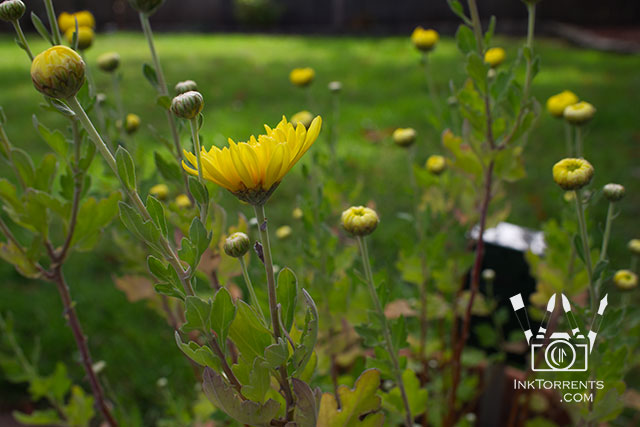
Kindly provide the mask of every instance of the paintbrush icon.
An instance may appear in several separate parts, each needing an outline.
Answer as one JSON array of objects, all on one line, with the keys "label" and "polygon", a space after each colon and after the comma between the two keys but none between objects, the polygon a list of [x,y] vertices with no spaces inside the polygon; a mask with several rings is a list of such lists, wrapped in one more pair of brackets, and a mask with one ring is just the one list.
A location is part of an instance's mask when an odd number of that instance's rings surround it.
[{"label": "paintbrush icon", "polygon": [[542,321],[536,337],[538,339],[542,339],[545,337],[547,330],[547,324],[555,307],[556,296],[555,292],[549,299],[547,304],[547,308]]},{"label": "paintbrush icon", "polygon": [[595,314],[592,322],[591,329],[588,334],[588,338],[590,342],[590,351],[592,350],[598,333],[602,325],[603,320],[604,316],[604,311],[608,303],[608,293],[601,299],[597,313]]},{"label": "paintbrush icon", "polygon": [[533,335],[531,331],[531,328],[528,317],[523,300],[521,293],[513,296],[510,299],[512,306],[522,330],[524,332],[527,343],[529,343]]},{"label": "paintbrush icon", "polygon": [[567,317],[569,323],[572,330],[572,335],[578,338],[582,338],[579,327],[575,318],[572,311],[570,302],[567,297],[563,294],[561,294],[563,309]]}]

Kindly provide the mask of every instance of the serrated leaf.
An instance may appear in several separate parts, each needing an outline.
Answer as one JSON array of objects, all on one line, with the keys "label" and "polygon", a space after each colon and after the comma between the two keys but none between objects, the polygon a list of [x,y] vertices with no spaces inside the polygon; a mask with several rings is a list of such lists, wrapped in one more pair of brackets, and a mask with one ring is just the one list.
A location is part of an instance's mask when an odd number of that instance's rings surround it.
[{"label": "serrated leaf", "polygon": [[130,190],[136,189],[136,180],[135,167],[133,159],[128,151],[122,146],[118,146],[115,156],[117,169],[119,178],[120,178],[125,186]]},{"label": "serrated leaf", "polygon": [[158,244],[161,234],[159,228],[150,220],[144,221],[140,214],[129,205],[126,203],[121,201],[118,205],[121,219],[126,228],[140,239],[144,241],[149,245],[159,250]]},{"label": "serrated leaf", "polygon": [[211,300],[206,301],[198,296],[186,296],[185,305],[185,314],[186,322],[181,329],[184,332],[188,332],[198,330],[208,332],[212,329],[211,324],[212,304]]},{"label": "serrated leaf", "polygon": [[270,398],[263,404],[248,400],[243,401],[238,395],[236,391],[229,386],[222,377],[213,370],[209,368],[205,368],[203,376],[203,388],[206,396],[215,406],[240,423],[255,426],[268,426],[272,420],[277,415],[280,408],[280,404]]},{"label": "serrated leaf", "polygon": [[279,338],[277,343],[271,345],[266,348],[264,352],[264,357],[268,368],[275,369],[283,364],[287,361],[289,355],[288,346],[287,342],[281,338]]},{"label": "serrated leaf", "polygon": [[34,410],[31,414],[27,414],[17,411],[13,411],[12,415],[20,424],[34,426],[65,425],[64,421],[60,419],[55,409],[49,409],[47,410]]},{"label": "serrated leaf", "polygon": [[286,331],[289,333],[293,324],[298,294],[298,284],[297,279],[293,271],[288,268],[284,268],[278,275],[276,292],[277,296],[277,300],[281,305],[281,313],[283,325]]},{"label": "serrated leaf", "polygon": [[47,192],[51,192],[55,174],[56,174],[58,165],[56,156],[50,153],[44,156],[40,164],[37,168],[35,174],[35,179],[33,185],[35,189]]},{"label": "serrated leaf", "polygon": [[229,330],[229,336],[237,347],[243,358],[248,361],[252,361],[257,357],[262,357],[266,348],[272,344],[272,334],[263,324],[259,317],[253,309],[243,301],[237,299],[237,312]]},{"label": "serrated leaf", "polygon": [[337,392],[340,399],[341,406],[339,410],[336,397],[329,393],[324,393],[321,399],[317,427],[329,427],[340,426],[345,427],[368,426],[382,426],[384,421],[384,415],[380,413],[381,399],[376,394],[380,384],[380,372],[375,369],[370,369],[363,372],[356,381],[353,389],[349,389],[345,386],[339,386]]},{"label": "serrated leaf", "polygon": [[21,248],[19,248],[11,241],[0,242],[0,258],[14,266],[19,273],[25,277],[34,279],[40,277],[40,272],[36,266],[35,261],[30,259]]},{"label": "serrated leaf", "polygon": [[297,378],[292,378],[292,386],[296,399],[294,417],[297,427],[316,427],[317,421],[317,409],[316,396],[307,383]]},{"label": "serrated leaf", "polygon": [[259,403],[263,403],[266,394],[270,387],[270,374],[268,369],[263,364],[260,358],[256,358],[253,362],[252,368],[248,376],[248,383],[242,386],[242,393],[246,398]]},{"label": "serrated leaf", "polygon": [[102,230],[109,225],[118,213],[118,204],[121,199],[121,192],[112,192],[108,198],[98,200],[93,197],[88,198],[82,202],[78,212],[76,229],[72,240],[72,244],[78,251],[87,251],[92,249],[97,243]]},{"label": "serrated leaf", "polygon": [[220,371],[220,361],[215,356],[210,348],[205,345],[200,345],[192,340],[188,343],[183,343],[180,336],[179,332],[175,331],[174,335],[177,345],[184,354],[196,363],[202,366],[204,366]]},{"label": "serrated leaf", "polygon": [[[427,389],[420,386],[420,382],[415,373],[409,369],[405,369],[402,374],[402,378],[412,415],[417,416],[424,413],[427,409],[428,397],[428,393]],[[394,387],[389,393],[383,396],[383,406],[397,413],[404,413],[404,405],[399,387]]]},{"label": "serrated leaf", "polygon": [[211,326],[218,336],[221,344],[226,343],[227,336],[232,323],[236,315],[237,307],[233,304],[233,300],[227,289],[223,287],[217,291],[213,299],[211,317]]},{"label": "serrated leaf", "polygon": [[69,147],[69,143],[61,132],[57,130],[52,131],[38,121],[36,115],[33,115],[32,118],[34,126],[44,140],[55,153],[59,155],[62,160],[66,161],[67,156]]},{"label": "serrated leaf", "polygon": [[31,158],[26,152],[20,149],[16,148],[12,148],[11,151],[13,164],[14,164],[20,177],[27,187],[32,187],[35,180],[35,167]]},{"label": "serrated leaf", "polygon": [[318,312],[315,303],[307,291],[303,287],[302,292],[307,309],[305,317],[305,322],[299,342],[294,351],[292,359],[293,369],[293,375],[294,375],[304,370],[313,353],[315,345],[317,341],[318,331]]}]

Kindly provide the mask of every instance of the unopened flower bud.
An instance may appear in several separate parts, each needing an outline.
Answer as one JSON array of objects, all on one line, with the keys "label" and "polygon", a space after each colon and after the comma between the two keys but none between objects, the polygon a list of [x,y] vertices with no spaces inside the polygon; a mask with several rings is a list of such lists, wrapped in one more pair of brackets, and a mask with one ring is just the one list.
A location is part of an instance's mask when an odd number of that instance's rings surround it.
[{"label": "unopened flower bud", "polygon": [[496,77],[497,73],[495,69],[496,68],[490,68],[487,73],[487,78],[488,80],[492,80]]},{"label": "unopened flower bud", "polygon": [[250,250],[251,244],[249,237],[245,233],[241,232],[236,232],[226,238],[224,244],[224,250],[227,255],[236,258],[242,257]]},{"label": "unopened flower bud", "polygon": [[189,208],[192,206],[192,202],[186,194],[181,194],[176,197],[175,202],[178,208],[184,209]]},{"label": "unopened flower bud", "polygon": [[500,47],[494,47],[496,48],[491,48],[486,51],[484,58],[484,62],[488,64],[493,68],[498,66],[503,63],[506,58],[506,53],[504,49]]},{"label": "unopened flower bud", "polygon": [[276,231],[275,234],[277,238],[282,240],[287,238],[290,237],[293,231],[291,227],[287,225],[279,227]]},{"label": "unopened flower bud", "polygon": [[101,55],[97,58],[97,62],[98,66],[101,70],[105,72],[110,73],[114,71],[119,67],[120,63],[120,55],[115,52],[108,52]]},{"label": "unopened flower bud", "polygon": [[141,123],[141,120],[139,116],[131,113],[126,116],[125,121],[125,125],[124,127],[127,134],[131,134],[135,133],[138,129]]},{"label": "unopened flower bud", "polygon": [[616,202],[622,199],[625,195],[625,187],[619,184],[614,183],[610,183],[605,185],[603,189],[603,193],[605,197],[608,201],[612,202]]},{"label": "unopened flower bud", "polygon": [[165,184],[159,184],[152,186],[149,191],[149,193],[155,197],[160,200],[162,200],[166,199],[169,193],[169,189],[167,185]]},{"label": "unopened flower bud", "polygon": [[614,284],[621,290],[630,290],[636,288],[638,284],[638,279],[637,275],[633,272],[629,270],[620,270],[615,273],[613,278]]},{"label": "unopened flower bud", "polygon": [[356,236],[365,236],[371,234],[376,228],[379,222],[379,218],[376,212],[368,207],[358,206],[356,207],[351,207],[343,212],[341,216],[341,221],[343,226],[346,231]]},{"label": "unopened flower bud", "polygon": [[201,112],[203,110],[204,104],[203,96],[197,91],[188,91],[173,98],[171,105],[171,111],[178,117],[190,120],[196,118]]},{"label": "unopened flower bud", "polygon": [[291,118],[290,123],[295,127],[293,128],[297,127],[298,123],[302,124],[307,130],[315,117],[311,112],[304,110],[294,114]]},{"label": "unopened flower bud", "polygon": [[328,86],[329,90],[334,93],[338,93],[341,92],[342,88],[342,83],[339,81],[333,81],[328,84]]},{"label": "unopened flower bud", "polygon": [[136,10],[143,13],[148,14],[148,15],[154,13],[164,2],[164,0],[129,0],[130,5]]},{"label": "unopened flower bud", "polygon": [[484,269],[482,272],[482,277],[484,281],[488,282],[492,282],[495,280],[496,274],[494,270],[492,269]]},{"label": "unopened flower bud", "polygon": [[[93,43],[95,37],[95,33],[91,27],[83,26],[78,28],[77,44],[79,50],[85,50],[89,48]],[[68,30],[65,34],[65,36],[69,44],[73,43],[74,34],[76,33],[75,27]]]},{"label": "unopened flower bud", "polygon": [[296,86],[303,87],[310,85],[313,81],[315,76],[315,70],[309,67],[304,68],[296,68],[291,71],[289,76],[290,82]]},{"label": "unopened flower bud", "polygon": [[156,382],[156,386],[159,388],[163,388],[167,386],[168,385],[168,381],[167,378],[163,377],[160,377]]},{"label": "unopened flower bud", "polygon": [[446,160],[443,156],[439,155],[432,155],[427,159],[426,166],[427,170],[434,175],[439,175],[443,173],[446,169],[447,165]]},{"label": "unopened flower bud", "polygon": [[294,219],[298,220],[303,218],[304,214],[301,208],[298,207],[293,210],[292,215],[293,219]]},{"label": "unopened flower bud", "polygon": [[596,112],[595,107],[591,104],[587,102],[582,101],[568,106],[564,109],[563,116],[567,122],[577,125],[581,125],[586,123],[590,121],[594,116]]},{"label": "unopened flower bud", "polygon": [[455,96],[451,96],[447,98],[447,104],[451,107],[453,107],[457,105],[458,103],[457,97]]},{"label": "unopened flower bud", "polygon": [[419,26],[420,27],[415,28],[411,36],[411,40],[415,47],[419,50],[423,52],[427,52],[432,50],[439,41],[439,34],[435,30],[431,29],[425,29]]},{"label": "unopened flower bud", "polygon": [[573,203],[575,200],[575,193],[572,191],[567,191],[563,194],[563,198],[565,202],[569,203]]},{"label": "unopened flower bud", "polygon": [[175,88],[176,95],[178,95],[191,91],[197,91],[198,89],[196,82],[192,80],[185,80],[187,81],[183,81],[176,84],[174,90]]},{"label": "unopened flower bud", "polygon": [[633,239],[629,241],[628,246],[629,251],[633,254],[637,256],[640,256],[640,239]]},{"label": "unopened flower bud", "polygon": [[4,21],[10,22],[14,22],[19,20],[24,14],[26,10],[26,7],[22,0],[6,0],[0,4],[0,19]]},{"label": "unopened flower bud", "polygon": [[577,190],[587,185],[591,180],[594,174],[594,168],[587,160],[579,158],[566,158],[556,163],[553,167],[553,180],[562,188],[568,191]]},{"label": "unopened flower bud", "polygon": [[392,136],[395,144],[402,147],[409,147],[415,142],[417,133],[413,128],[398,128],[393,132]]},{"label": "unopened flower bud", "polygon": [[558,118],[562,118],[564,113],[565,108],[571,105],[578,103],[579,99],[578,99],[577,95],[570,91],[566,90],[558,94],[551,96],[547,101],[546,105],[549,112],[553,116]]},{"label": "unopened flower bud", "polygon": [[31,78],[36,89],[45,95],[52,98],[65,99],[76,95],[84,83],[85,79],[85,64],[80,55],[73,50],[64,46],[58,45],[50,48],[36,56],[32,62],[31,71]]}]

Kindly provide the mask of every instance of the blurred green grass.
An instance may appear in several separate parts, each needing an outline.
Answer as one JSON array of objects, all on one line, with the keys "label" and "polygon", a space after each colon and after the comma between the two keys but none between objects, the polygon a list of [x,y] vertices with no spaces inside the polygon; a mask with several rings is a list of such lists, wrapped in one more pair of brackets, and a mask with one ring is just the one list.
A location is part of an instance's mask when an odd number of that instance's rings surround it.
[{"label": "blurred green grass", "polygon": [[[206,100],[203,134],[205,145],[225,143],[227,136],[239,141],[262,130],[262,123],[276,124],[284,113],[288,116],[304,108],[329,118],[330,94],[326,85],[334,79],[343,82],[338,153],[350,167],[346,179],[355,184],[361,176],[365,185],[361,198],[349,202],[362,204],[374,199],[384,220],[411,209],[411,199],[403,189],[408,187],[405,153],[392,145],[388,136],[379,140],[370,135],[387,135],[395,127],[414,127],[419,133],[418,159],[423,162],[429,154],[442,151],[439,136],[426,121],[428,100],[423,72],[419,65],[419,56],[406,38],[296,37],[288,36],[158,34],[157,45],[170,87],[182,79],[195,79]],[[555,40],[537,40],[536,48],[542,59],[542,70],[534,82],[533,93],[543,105],[548,96],[568,88],[598,107],[598,113],[586,132],[585,154],[595,167],[594,189],[612,181],[626,185],[628,197],[620,204],[621,215],[615,220],[611,250],[615,268],[627,267],[626,241],[640,233],[637,227],[640,186],[640,125],[634,104],[640,91],[639,58],[578,49]],[[109,382],[124,401],[146,413],[161,405],[153,386],[157,378],[166,375],[179,393],[191,389],[193,380],[190,368],[176,349],[166,323],[142,303],[131,304],[112,286],[112,266],[99,256],[77,255],[66,270],[96,359],[107,360]],[[564,155],[563,125],[543,112],[530,136],[525,156],[527,177],[510,186],[512,222],[537,229],[543,220],[561,215],[562,193],[551,181],[551,166]],[[70,335],[65,328],[54,287],[23,280],[3,263],[0,269],[3,279],[0,312],[11,310],[19,321],[18,329],[26,344],[36,335],[42,338],[45,368],[50,368],[58,358],[70,364],[76,351]],[[31,86],[26,56],[15,46],[11,37],[0,37],[0,68],[2,72],[0,102],[9,120],[7,131],[14,144],[39,156],[47,150],[32,126],[30,117],[35,113],[49,127],[64,126],[58,116],[37,109],[41,99]],[[155,91],[142,77],[142,63],[150,62],[145,39],[137,33],[101,34],[87,54],[99,91],[110,91],[110,78],[95,69],[96,56],[107,51],[118,51],[122,58],[124,100],[128,111],[140,115],[143,122],[167,133],[166,117],[155,103]],[[462,58],[452,39],[444,38],[432,55],[432,66],[439,93],[444,96],[450,78],[459,83],[463,73]],[[270,207],[276,226],[287,222],[296,197],[306,186],[298,167],[279,189]],[[311,87],[312,105],[307,105],[307,94],[289,85],[288,72],[296,66],[310,66],[316,69],[316,80]],[[392,266],[398,244],[376,245],[379,262]],[[134,138],[149,153],[161,144],[144,128]],[[517,55],[518,40],[498,38],[494,44],[505,46],[510,60]],[[606,207],[602,202],[590,214],[600,226],[603,221]],[[383,231],[373,236],[381,242],[394,237],[394,225]],[[225,205],[231,211],[245,208],[231,202]],[[34,52],[45,48],[44,43],[33,43]],[[75,379],[82,379],[79,367],[75,366]],[[318,143],[327,143],[326,132]]]}]

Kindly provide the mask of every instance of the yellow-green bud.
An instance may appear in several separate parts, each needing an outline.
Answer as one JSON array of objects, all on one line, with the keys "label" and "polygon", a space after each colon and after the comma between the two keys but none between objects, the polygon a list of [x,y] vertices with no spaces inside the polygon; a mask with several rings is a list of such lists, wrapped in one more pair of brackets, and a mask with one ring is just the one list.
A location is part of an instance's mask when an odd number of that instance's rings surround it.
[{"label": "yellow-green bud", "polygon": [[630,290],[636,288],[638,284],[638,279],[637,275],[633,272],[629,270],[620,270],[615,273],[613,280],[615,285],[621,290]]},{"label": "yellow-green bud", "polygon": [[97,58],[97,62],[98,66],[101,70],[105,72],[110,73],[114,71],[119,67],[120,63],[120,55],[115,52],[108,52],[101,55]]},{"label": "yellow-green bud", "polygon": [[294,114],[291,118],[290,123],[295,127],[297,127],[298,123],[302,124],[307,130],[315,117],[313,114],[308,111],[304,110]]},{"label": "yellow-green bud", "polygon": [[498,66],[503,63],[506,58],[506,53],[504,49],[500,47],[494,47],[496,48],[491,48],[486,51],[484,58],[484,62],[490,65],[490,67],[494,68]]},{"label": "yellow-green bud", "polygon": [[310,85],[313,81],[315,76],[315,70],[309,67],[304,68],[296,68],[291,71],[289,76],[290,82],[296,86],[303,87]]},{"label": "yellow-green bud", "polygon": [[166,199],[169,193],[169,189],[167,185],[165,184],[159,184],[152,186],[149,191],[149,193],[160,200],[162,200]]},{"label": "yellow-green bud", "polygon": [[292,211],[292,218],[298,220],[303,218],[304,214],[301,208],[297,207]]},{"label": "yellow-green bud", "polygon": [[415,142],[416,138],[416,131],[412,128],[399,128],[394,131],[392,136],[395,144],[402,147],[409,147]]},{"label": "yellow-green bud", "polygon": [[43,94],[52,98],[65,99],[75,96],[85,82],[85,64],[80,55],[73,50],[65,46],[58,45],[50,48],[36,56],[32,63],[31,70],[31,78],[36,89]]},{"label": "yellow-green bud", "polygon": [[26,10],[26,7],[22,0],[6,0],[0,4],[0,18],[4,21],[10,22],[14,22],[20,19],[24,14]]},{"label": "yellow-green bud", "polygon": [[594,174],[594,168],[587,160],[579,158],[566,158],[556,163],[553,167],[553,179],[560,187],[567,191],[577,190],[587,185],[591,180]]},{"label": "yellow-green bud", "polygon": [[605,185],[603,189],[603,193],[605,197],[608,201],[612,202],[616,202],[622,199],[625,195],[625,189],[622,185],[614,183],[610,183]]},{"label": "yellow-green bud", "polygon": [[343,226],[346,231],[356,236],[365,236],[371,234],[376,228],[379,222],[379,218],[376,212],[368,207],[358,206],[356,207],[351,207],[343,212],[341,216],[341,221]]},{"label": "yellow-green bud", "polygon": [[178,208],[184,209],[189,208],[193,205],[189,197],[185,194],[181,194],[176,197],[175,202]]},{"label": "yellow-green bud", "polygon": [[131,113],[126,116],[125,121],[125,125],[124,127],[127,134],[131,134],[135,133],[138,129],[141,123],[141,120],[139,116]]},{"label": "yellow-green bud", "polygon": [[188,91],[173,98],[171,105],[171,111],[178,117],[190,120],[196,118],[201,112],[203,110],[204,104],[203,96],[197,91]]},{"label": "yellow-green bud", "polygon": [[435,175],[439,175],[443,173],[446,169],[447,165],[446,160],[443,156],[439,155],[432,155],[427,159],[426,166],[427,170],[431,173]]},{"label": "yellow-green bud", "polygon": [[342,88],[342,83],[339,81],[333,81],[328,84],[328,86],[329,90],[334,93],[338,93],[341,92]]},{"label": "yellow-green bud", "polygon": [[183,81],[176,84],[174,90],[175,88],[176,95],[178,95],[191,91],[197,91],[198,89],[196,82],[192,80],[185,80],[187,81]]},{"label": "yellow-green bud", "polygon": [[164,0],[129,0],[130,5],[136,10],[143,13],[148,14],[148,15],[154,13],[164,2]]},{"label": "yellow-green bud", "polygon": [[566,90],[558,94],[551,96],[547,101],[546,105],[549,112],[553,116],[558,118],[562,118],[565,108],[578,102],[579,100],[576,94],[570,91]]},{"label": "yellow-green bud", "polygon": [[637,256],[640,256],[640,239],[633,239],[629,241],[628,246],[629,251],[633,254]]},{"label": "yellow-green bud", "polygon": [[224,246],[224,250],[227,255],[235,258],[239,258],[245,255],[249,251],[251,244],[249,237],[245,233],[241,232],[236,232],[231,235],[225,239]]},{"label": "yellow-green bud", "polygon": [[[88,26],[78,26],[77,45],[79,50],[85,50],[89,48],[93,43],[95,36],[94,30]],[[68,29],[65,36],[70,46],[73,42],[74,35],[76,32],[75,27]]]},{"label": "yellow-green bud", "polygon": [[411,40],[415,47],[419,50],[425,52],[431,51],[439,41],[439,36],[438,32],[432,29],[425,29],[420,26],[415,28],[411,36]]},{"label": "yellow-green bud", "polygon": [[583,101],[568,106],[564,109],[563,116],[565,120],[571,123],[576,125],[580,125],[584,124],[588,122],[592,119],[596,112],[595,106],[587,102]]},{"label": "yellow-green bud", "polygon": [[275,233],[277,238],[282,240],[287,238],[290,237],[293,231],[291,227],[287,225],[278,228]]},{"label": "yellow-green bud", "polygon": [[492,269],[484,269],[482,272],[482,277],[484,281],[488,282],[492,282],[495,280],[496,274],[494,270]]}]

